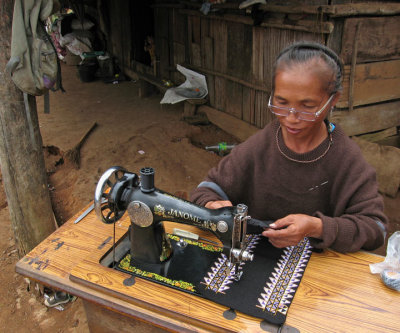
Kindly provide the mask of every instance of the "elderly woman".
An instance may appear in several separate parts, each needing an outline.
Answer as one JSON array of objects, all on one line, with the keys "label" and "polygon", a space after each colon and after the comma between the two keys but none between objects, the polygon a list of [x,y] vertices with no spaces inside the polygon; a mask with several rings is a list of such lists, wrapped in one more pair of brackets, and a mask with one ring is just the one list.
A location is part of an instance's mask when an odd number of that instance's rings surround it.
[{"label": "elderly woman", "polygon": [[342,252],[356,251],[362,248],[369,250],[376,249],[384,243],[387,219],[383,212],[383,201],[378,192],[375,171],[364,159],[358,147],[341,129],[328,121],[328,115],[339,99],[343,72],[341,61],[333,51],[322,45],[310,42],[301,42],[290,45],[279,54],[274,67],[273,80],[273,90],[268,103],[269,111],[276,115],[276,119],[238,146],[215,167],[210,170],[206,178],[192,193],[191,200],[208,208],[217,208],[244,203],[249,207],[249,214],[255,219],[276,221],[263,234],[277,248],[295,245],[306,236],[315,248],[330,248]]}]

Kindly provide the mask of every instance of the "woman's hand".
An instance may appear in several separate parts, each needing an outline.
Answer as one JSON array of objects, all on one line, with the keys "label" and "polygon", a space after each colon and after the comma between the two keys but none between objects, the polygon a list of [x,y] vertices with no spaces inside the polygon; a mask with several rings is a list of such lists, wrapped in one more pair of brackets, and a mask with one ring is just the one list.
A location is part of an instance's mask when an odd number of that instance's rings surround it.
[{"label": "woman's hand", "polygon": [[305,237],[321,238],[323,229],[322,224],[322,219],[302,214],[292,214],[276,221],[270,225],[271,228],[265,230],[262,235],[268,238],[271,244],[278,248],[296,245]]},{"label": "woman's hand", "polygon": [[231,202],[228,200],[224,200],[226,201],[220,200],[222,201],[210,201],[206,203],[205,207],[208,208],[213,209],[217,209],[222,207],[233,206]]}]

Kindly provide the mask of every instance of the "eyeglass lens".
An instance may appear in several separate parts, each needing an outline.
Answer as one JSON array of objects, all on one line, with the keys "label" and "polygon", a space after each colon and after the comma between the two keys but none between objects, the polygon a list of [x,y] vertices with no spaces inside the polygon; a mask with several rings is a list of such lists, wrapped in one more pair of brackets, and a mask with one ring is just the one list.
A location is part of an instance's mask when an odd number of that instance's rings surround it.
[{"label": "eyeglass lens", "polygon": [[271,112],[277,115],[286,117],[290,115],[290,113],[293,113],[297,118],[302,120],[311,121],[315,120],[316,116],[316,114],[314,113],[298,111],[294,109],[290,109],[282,108],[271,105],[269,107]]}]

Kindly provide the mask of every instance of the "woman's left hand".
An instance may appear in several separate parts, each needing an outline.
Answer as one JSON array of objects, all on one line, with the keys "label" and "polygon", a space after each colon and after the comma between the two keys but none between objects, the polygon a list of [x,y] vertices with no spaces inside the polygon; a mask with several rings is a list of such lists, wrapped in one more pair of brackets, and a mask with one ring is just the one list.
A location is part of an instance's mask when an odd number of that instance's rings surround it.
[{"label": "woman's left hand", "polygon": [[278,248],[296,245],[305,237],[321,238],[322,234],[322,219],[302,214],[292,214],[275,221],[269,228],[262,232],[262,235],[268,238],[271,244]]}]

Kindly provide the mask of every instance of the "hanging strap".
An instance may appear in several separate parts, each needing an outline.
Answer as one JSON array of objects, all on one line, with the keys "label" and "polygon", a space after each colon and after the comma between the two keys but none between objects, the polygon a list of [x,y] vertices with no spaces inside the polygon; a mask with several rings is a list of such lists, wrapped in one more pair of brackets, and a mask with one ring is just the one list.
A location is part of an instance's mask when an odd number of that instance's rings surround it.
[{"label": "hanging strap", "polygon": [[44,94],[44,112],[45,114],[49,114],[50,112],[50,102],[49,91],[46,91]]}]

